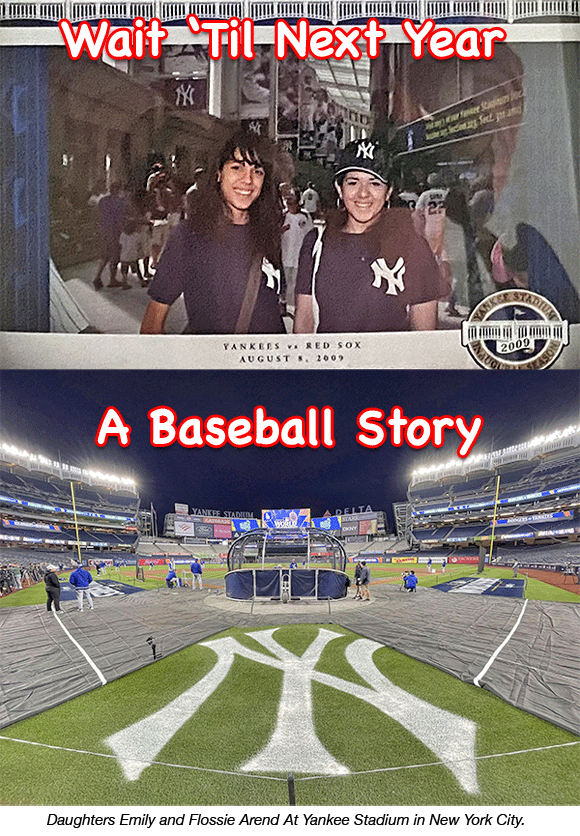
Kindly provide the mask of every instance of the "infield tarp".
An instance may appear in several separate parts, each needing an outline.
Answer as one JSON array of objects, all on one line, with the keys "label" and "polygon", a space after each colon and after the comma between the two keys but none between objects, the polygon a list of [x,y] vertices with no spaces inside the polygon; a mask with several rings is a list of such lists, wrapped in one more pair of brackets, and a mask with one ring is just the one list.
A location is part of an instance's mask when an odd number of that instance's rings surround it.
[{"label": "infield tarp", "polygon": [[493,595],[505,597],[524,598],[525,586],[525,579],[509,579],[462,577],[435,585],[431,588],[441,592],[445,592],[465,594],[488,595]]},{"label": "infield tarp", "polygon": [[[398,586],[371,586],[372,604],[345,601],[326,617],[303,606],[280,604],[276,613],[260,614],[258,605],[252,612],[249,604],[238,604],[238,610],[211,606],[205,602],[206,594],[185,588],[147,592],[98,600],[94,611],[67,612],[58,619],[42,606],[0,609],[0,627],[4,649],[0,657],[0,728],[78,696],[155,661],[147,638],[154,638],[157,651],[165,656],[234,626],[257,629],[280,624],[333,622],[472,683],[479,676],[479,684],[513,705],[580,735],[580,603],[539,602],[489,596],[449,595],[420,587],[414,596],[399,591]],[[499,650],[512,631],[510,640]]]}]

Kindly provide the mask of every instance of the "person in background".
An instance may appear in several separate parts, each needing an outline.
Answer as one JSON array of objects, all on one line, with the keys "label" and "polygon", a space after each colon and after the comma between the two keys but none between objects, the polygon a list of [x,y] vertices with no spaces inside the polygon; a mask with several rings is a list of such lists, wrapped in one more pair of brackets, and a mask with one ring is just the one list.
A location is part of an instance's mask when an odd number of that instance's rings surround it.
[{"label": "person in background", "polygon": [[72,586],[76,588],[77,592],[77,600],[78,610],[82,613],[84,597],[86,597],[90,610],[94,610],[93,600],[90,592],[89,587],[93,580],[93,578],[88,569],[81,565],[71,573],[69,580]]},{"label": "person in background", "polygon": [[140,267],[139,260],[144,258],[143,241],[143,236],[142,229],[134,218],[128,218],[124,223],[120,238],[120,255],[122,282],[123,288],[129,289],[128,274],[130,269],[136,275],[142,287],[147,285]]},{"label": "person in background", "polygon": [[53,603],[55,612],[60,612],[60,597],[61,591],[59,579],[55,571],[56,567],[48,564],[44,576],[45,587],[47,594],[46,608],[47,612],[51,612]]},{"label": "person in background", "polygon": [[320,197],[312,182],[308,182],[305,190],[302,194],[300,204],[303,210],[312,216],[315,216],[319,209],[320,205]]},{"label": "person in background", "polygon": [[203,572],[203,568],[198,559],[194,558],[190,568],[193,576],[192,587],[194,590],[197,583],[200,590],[203,588],[202,577]]},{"label": "person in background", "polygon": [[357,561],[355,569],[354,580],[355,578],[355,592],[354,599],[361,599],[360,579],[362,570],[361,561]]},{"label": "person in background", "polygon": [[413,569],[411,571],[406,581],[406,587],[407,591],[411,592],[415,592],[417,584],[418,584],[418,580]]},{"label": "person in background", "polygon": [[285,312],[294,313],[295,305],[295,296],[296,278],[301,247],[305,237],[314,227],[311,217],[300,209],[300,204],[294,191],[286,195],[286,204],[287,210],[284,215],[281,242],[282,262],[286,288],[285,293]]},{"label": "person in background", "polygon": [[364,601],[370,601],[370,594],[369,589],[370,579],[371,575],[370,570],[365,561],[361,561],[361,572],[360,581],[361,599]]},{"label": "person in background", "polygon": [[129,204],[123,193],[119,181],[111,185],[109,194],[101,198],[98,203],[98,209],[101,227],[102,247],[102,256],[93,284],[96,290],[104,288],[101,276],[108,263],[110,276],[108,288],[122,287],[122,283],[116,280],[118,264],[120,260],[120,237],[124,221],[129,211]]}]

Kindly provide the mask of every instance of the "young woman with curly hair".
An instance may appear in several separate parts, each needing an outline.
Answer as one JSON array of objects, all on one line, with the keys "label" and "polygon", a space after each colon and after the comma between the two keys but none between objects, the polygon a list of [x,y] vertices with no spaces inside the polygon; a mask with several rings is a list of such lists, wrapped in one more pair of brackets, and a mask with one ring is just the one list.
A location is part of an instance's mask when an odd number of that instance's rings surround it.
[{"label": "young woman with curly hair", "polygon": [[159,263],[156,275],[149,288],[150,301],[141,326],[141,334],[162,334],[170,306],[183,293],[189,321],[187,332],[196,334],[281,333],[285,331],[280,312],[280,243],[282,223],[282,207],[278,185],[288,174],[288,159],[280,149],[266,138],[236,128],[231,131],[197,181],[197,188],[192,192],[187,218],[175,231]]}]

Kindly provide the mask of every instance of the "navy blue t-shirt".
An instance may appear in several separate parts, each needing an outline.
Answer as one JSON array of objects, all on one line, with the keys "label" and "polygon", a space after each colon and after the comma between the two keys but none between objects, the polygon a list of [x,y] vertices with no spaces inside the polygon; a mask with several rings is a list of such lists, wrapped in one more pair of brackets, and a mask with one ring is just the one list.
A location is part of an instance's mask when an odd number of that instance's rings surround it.
[{"label": "navy blue t-shirt", "polygon": [[385,214],[381,240],[378,249],[373,231],[357,234],[336,232],[331,236],[326,230],[322,239],[322,252],[314,281],[312,277],[315,261],[313,251],[317,236],[317,230],[307,234],[301,251],[296,288],[296,294],[314,295],[319,306],[319,321],[318,332],[377,332],[410,330],[408,307],[442,298],[449,292],[426,240],[415,232],[409,211],[405,209],[389,209]]},{"label": "navy blue t-shirt", "polygon": [[[147,291],[153,300],[171,306],[183,292],[189,323],[187,331],[194,334],[233,334],[244,297],[252,256],[250,226],[227,223],[213,236],[202,236],[195,233],[186,221],[174,230],[159,262],[155,277]],[[268,265],[262,268],[262,280],[248,331],[252,333],[281,333],[285,331],[279,308],[279,275]]]}]

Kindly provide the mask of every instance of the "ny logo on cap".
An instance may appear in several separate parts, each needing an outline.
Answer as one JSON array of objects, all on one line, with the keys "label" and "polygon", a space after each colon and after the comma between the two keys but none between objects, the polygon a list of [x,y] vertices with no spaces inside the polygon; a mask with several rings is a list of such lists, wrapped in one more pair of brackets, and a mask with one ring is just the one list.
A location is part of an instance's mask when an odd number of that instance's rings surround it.
[{"label": "ny logo on cap", "polygon": [[361,141],[358,145],[356,157],[358,158],[362,156],[363,159],[367,159],[374,160],[374,153],[376,146],[371,142],[366,142]]}]

